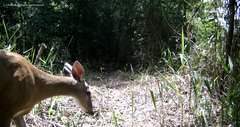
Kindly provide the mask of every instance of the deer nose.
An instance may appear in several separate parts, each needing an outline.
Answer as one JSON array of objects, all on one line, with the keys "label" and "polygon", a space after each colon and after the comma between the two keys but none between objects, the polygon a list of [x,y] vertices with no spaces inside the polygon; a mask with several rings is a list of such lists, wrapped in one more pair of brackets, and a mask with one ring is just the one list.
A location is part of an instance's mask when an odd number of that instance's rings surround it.
[{"label": "deer nose", "polygon": [[93,111],[88,111],[87,113],[91,115],[92,115],[96,112],[92,110]]}]

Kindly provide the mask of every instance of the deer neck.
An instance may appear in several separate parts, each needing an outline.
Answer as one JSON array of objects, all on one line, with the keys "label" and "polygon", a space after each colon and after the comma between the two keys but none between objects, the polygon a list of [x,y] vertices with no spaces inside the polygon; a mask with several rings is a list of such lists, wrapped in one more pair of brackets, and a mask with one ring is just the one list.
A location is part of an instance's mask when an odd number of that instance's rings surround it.
[{"label": "deer neck", "polygon": [[[39,73],[35,79],[37,90],[35,91],[36,93],[35,95],[37,96],[38,100],[40,100],[55,96],[64,95],[71,96],[73,95],[72,91],[77,88],[76,87],[77,81],[70,77],[60,76],[56,76],[48,74],[43,72],[42,76],[41,74],[40,76]],[[42,98],[39,98],[40,97]]]}]

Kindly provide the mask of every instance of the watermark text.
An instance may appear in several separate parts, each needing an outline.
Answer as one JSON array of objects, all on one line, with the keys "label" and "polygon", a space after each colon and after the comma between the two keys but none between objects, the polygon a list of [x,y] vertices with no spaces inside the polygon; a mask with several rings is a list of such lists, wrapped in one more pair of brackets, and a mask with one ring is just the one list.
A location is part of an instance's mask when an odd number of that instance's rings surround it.
[{"label": "watermark text", "polygon": [[30,6],[34,7],[45,6],[42,4],[6,4],[6,6],[15,6],[20,7],[25,6],[29,6],[32,7]]}]

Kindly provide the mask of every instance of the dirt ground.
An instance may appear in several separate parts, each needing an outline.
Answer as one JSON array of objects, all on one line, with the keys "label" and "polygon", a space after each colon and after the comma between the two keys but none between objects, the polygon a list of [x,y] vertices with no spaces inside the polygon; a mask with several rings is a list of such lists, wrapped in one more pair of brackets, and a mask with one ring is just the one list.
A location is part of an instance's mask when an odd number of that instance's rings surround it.
[{"label": "dirt ground", "polygon": [[[113,112],[116,118],[118,126],[123,127],[135,126],[142,127],[158,127],[162,126],[167,127],[176,127],[180,126],[193,127],[205,124],[198,121],[202,117],[196,118],[202,114],[207,114],[205,109],[201,107],[193,108],[195,103],[194,98],[190,98],[195,94],[188,91],[190,90],[189,77],[187,76],[175,77],[165,74],[166,81],[158,74],[153,75],[141,74],[133,74],[129,72],[116,71],[112,73],[92,73],[86,76],[86,80],[90,86],[94,110],[96,111],[94,115],[90,115],[83,112],[77,105],[72,97],[56,97],[42,101],[42,103],[36,106],[29,114],[25,116],[26,122],[30,127],[63,127],[67,126],[102,127],[110,127],[115,126],[113,115]],[[211,117],[216,118],[212,121],[216,123],[220,116],[221,108],[211,103],[210,106],[216,110],[211,111]],[[203,87],[202,91],[206,98],[202,97],[199,98],[199,103],[205,104],[207,99],[210,103],[216,100],[208,100],[209,93],[206,92],[206,88]],[[156,106],[156,110],[153,102],[153,98],[150,91],[153,93]]]}]

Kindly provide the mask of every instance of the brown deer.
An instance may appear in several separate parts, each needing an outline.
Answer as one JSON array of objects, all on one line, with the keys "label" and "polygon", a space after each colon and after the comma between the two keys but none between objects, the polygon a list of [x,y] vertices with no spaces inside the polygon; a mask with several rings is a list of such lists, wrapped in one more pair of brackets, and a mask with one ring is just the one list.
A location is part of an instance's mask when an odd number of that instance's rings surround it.
[{"label": "brown deer", "polygon": [[85,111],[91,114],[95,113],[94,112],[92,107],[91,94],[87,85],[84,80],[84,69],[81,64],[77,60],[74,64],[73,67],[67,63],[65,63],[64,68],[64,73],[71,77],[63,76],[55,76],[44,72],[38,69],[23,57],[18,54],[2,50],[0,50],[0,127],[10,127],[12,118],[17,127],[27,127],[23,116],[29,113],[33,109],[34,105],[47,98],[60,95],[65,95],[74,97],[79,106]]}]

